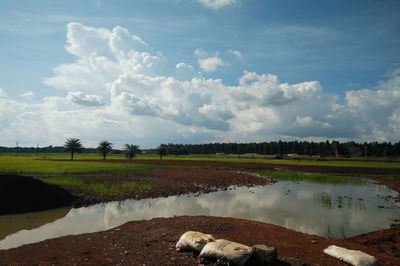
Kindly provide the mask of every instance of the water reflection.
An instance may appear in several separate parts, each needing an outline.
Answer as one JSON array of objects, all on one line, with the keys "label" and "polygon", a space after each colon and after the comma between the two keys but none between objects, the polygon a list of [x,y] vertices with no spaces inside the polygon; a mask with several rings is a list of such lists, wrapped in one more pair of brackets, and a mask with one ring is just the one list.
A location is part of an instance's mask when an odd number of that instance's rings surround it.
[{"label": "water reflection", "polygon": [[56,209],[49,210],[38,212],[33,212],[14,215],[8,215],[0,216],[0,240],[6,237],[6,236],[25,229],[27,230],[36,228],[48,223],[50,223],[65,216],[71,208],[58,208]]},{"label": "water reflection", "polygon": [[94,232],[108,229],[133,220],[145,220],[157,217],[171,217],[175,215],[203,215],[233,217],[261,221],[279,225],[302,232],[325,236],[329,234],[336,237],[356,235],[367,232],[389,227],[393,220],[400,217],[400,211],[392,200],[386,200],[382,197],[394,196],[398,194],[386,187],[372,184],[365,186],[315,184],[304,182],[279,182],[265,187],[248,188],[244,187],[197,196],[187,195],[136,201],[132,200],[95,205],[85,208],[71,209],[65,217],[32,230],[24,230],[8,236],[0,242],[0,249],[6,249],[24,244],[64,235]]}]

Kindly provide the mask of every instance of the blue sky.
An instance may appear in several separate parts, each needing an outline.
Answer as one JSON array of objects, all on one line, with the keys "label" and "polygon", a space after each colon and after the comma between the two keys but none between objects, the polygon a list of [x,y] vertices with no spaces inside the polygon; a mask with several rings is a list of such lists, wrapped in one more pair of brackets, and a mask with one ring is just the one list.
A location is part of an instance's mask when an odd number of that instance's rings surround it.
[{"label": "blue sky", "polygon": [[86,146],[94,146],[102,139],[112,140],[117,146],[130,142],[146,147],[156,147],[160,142],[195,143],[221,141],[261,141],[298,139],[317,140],[330,139],[364,141],[398,141],[400,136],[400,72],[400,1],[278,1],[244,0],[160,0],[138,1],[98,1],[0,1],[0,145],[13,146],[18,141],[24,146],[62,145],[67,137],[79,137]]}]

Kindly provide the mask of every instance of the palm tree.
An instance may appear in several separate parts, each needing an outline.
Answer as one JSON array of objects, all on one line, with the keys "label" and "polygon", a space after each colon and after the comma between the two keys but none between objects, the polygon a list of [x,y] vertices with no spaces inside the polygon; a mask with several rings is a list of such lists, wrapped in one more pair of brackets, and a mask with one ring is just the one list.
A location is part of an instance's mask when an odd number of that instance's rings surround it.
[{"label": "palm tree", "polygon": [[136,157],[136,154],[138,151],[139,146],[137,145],[129,144],[125,144],[124,147],[124,151],[126,158],[130,158],[128,159],[130,160],[135,157]]},{"label": "palm tree", "polygon": [[105,140],[104,140],[100,142],[96,150],[97,150],[98,153],[102,154],[104,161],[106,158],[107,153],[111,151],[113,147],[113,144]]},{"label": "palm tree", "polygon": [[74,153],[78,153],[82,152],[83,147],[79,139],[75,138],[70,138],[68,139],[67,139],[64,145],[64,150],[67,152],[71,152],[71,161],[72,159],[73,161]]},{"label": "palm tree", "polygon": [[166,149],[165,145],[161,144],[163,145],[160,145],[158,149],[158,153],[160,156],[160,160],[162,160],[162,157],[167,155],[167,147]]}]

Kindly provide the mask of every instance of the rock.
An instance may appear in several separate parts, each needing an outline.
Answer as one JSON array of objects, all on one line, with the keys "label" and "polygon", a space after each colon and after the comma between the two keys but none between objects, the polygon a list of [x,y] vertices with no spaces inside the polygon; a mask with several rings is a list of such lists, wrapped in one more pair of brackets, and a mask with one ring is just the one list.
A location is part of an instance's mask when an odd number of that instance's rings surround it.
[{"label": "rock", "polygon": [[277,253],[277,249],[274,247],[269,247],[265,245],[261,244],[252,247],[254,250],[251,257],[251,265],[267,265],[272,264],[276,262],[278,257]]}]

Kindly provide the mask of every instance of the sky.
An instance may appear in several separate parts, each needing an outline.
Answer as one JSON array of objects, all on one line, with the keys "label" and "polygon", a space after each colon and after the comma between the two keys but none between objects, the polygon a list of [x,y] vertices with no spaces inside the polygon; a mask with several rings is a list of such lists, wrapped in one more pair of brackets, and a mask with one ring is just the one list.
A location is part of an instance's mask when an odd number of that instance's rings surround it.
[{"label": "sky", "polygon": [[0,146],[36,146],[62,146],[68,138],[79,138],[85,147],[94,147],[102,140],[108,140],[120,149],[124,143],[137,144],[142,148],[153,148],[163,143],[255,142],[286,140],[322,141],[326,140],[396,142],[400,140],[400,18],[400,2],[396,0],[371,1],[367,0],[342,1],[296,0],[140,0],[34,1],[0,1]]}]

